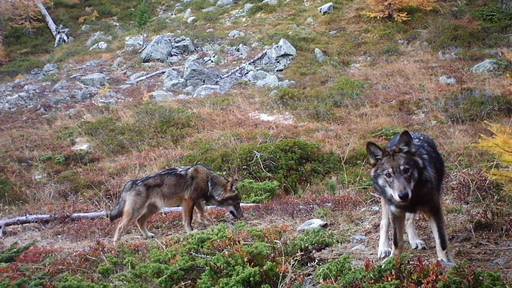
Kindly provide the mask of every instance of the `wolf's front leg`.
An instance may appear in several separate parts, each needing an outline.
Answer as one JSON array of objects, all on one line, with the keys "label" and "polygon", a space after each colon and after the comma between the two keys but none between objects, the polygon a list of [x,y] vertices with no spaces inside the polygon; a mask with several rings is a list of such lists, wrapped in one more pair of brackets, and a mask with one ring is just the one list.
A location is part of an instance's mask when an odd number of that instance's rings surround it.
[{"label": "wolf's front leg", "polygon": [[420,239],[415,228],[415,220],[416,214],[414,213],[406,213],[405,224],[405,229],[407,233],[409,242],[411,246],[412,249],[422,250],[427,248],[425,242]]},{"label": "wolf's front leg", "polygon": [[389,243],[389,239],[388,234],[390,223],[390,215],[389,206],[386,201],[386,200],[382,198],[381,201],[382,216],[380,226],[380,234],[378,250],[378,258],[382,259],[391,256],[391,249]]},{"label": "wolf's front leg", "polygon": [[401,254],[403,250],[404,242],[403,235],[404,231],[405,219],[405,213],[401,212],[397,212],[396,214],[394,213],[391,214],[391,218],[393,229],[393,243],[392,256],[396,257],[400,257]]},{"label": "wolf's front leg", "polygon": [[184,199],[182,203],[182,207],[183,211],[182,212],[183,220],[183,224],[186,231],[188,233],[192,232],[192,224],[191,226],[193,216],[194,204],[193,200],[189,199]]},{"label": "wolf's front leg", "polygon": [[206,215],[206,209],[204,201],[198,201],[195,206],[195,207],[198,212],[198,218],[199,222],[204,224],[207,225],[211,224],[211,218],[208,218],[210,217]]}]

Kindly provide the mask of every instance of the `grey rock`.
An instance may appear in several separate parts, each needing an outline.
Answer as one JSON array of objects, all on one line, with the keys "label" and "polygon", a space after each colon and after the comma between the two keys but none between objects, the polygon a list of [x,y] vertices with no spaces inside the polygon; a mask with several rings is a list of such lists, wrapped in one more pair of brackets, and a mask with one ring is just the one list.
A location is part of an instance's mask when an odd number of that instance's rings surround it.
[{"label": "grey rock", "polygon": [[281,88],[287,88],[295,86],[296,82],[292,80],[286,80],[279,82],[278,87]]},{"label": "grey rock", "polygon": [[246,15],[254,8],[255,4],[247,3],[246,5],[245,3],[243,10],[243,14]]},{"label": "grey rock", "polygon": [[366,245],[364,244],[359,244],[350,249],[353,251],[366,251],[367,249]]},{"label": "grey rock", "polygon": [[355,235],[351,237],[351,242],[354,244],[363,244],[367,243],[368,239],[369,238],[363,235]]},{"label": "grey rock", "polygon": [[166,61],[165,62],[171,65],[178,63],[182,58],[180,55],[175,55],[177,56],[172,56],[168,57]]},{"label": "grey rock", "polygon": [[80,78],[80,82],[86,86],[97,87],[105,86],[107,83],[107,78],[105,74],[99,73],[94,73],[82,77]]},{"label": "grey rock", "polygon": [[217,7],[227,7],[231,6],[235,4],[235,1],[231,0],[218,0],[216,4]]},{"label": "grey rock", "polygon": [[240,37],[244,37],[245,35],[245,33],[237,30],[232,30],[234,31],[229,32],[228,37],[232,39],[235,39]]},{"label": "grey rock", "polygon": [[89,48],[90,51],[95,50],[104,50],[108,48],[108,44],[106,42],[100,41],[102,42],[99,42],[95,44]]},{"label": "grey rock", "polygon": [[196,88],[192,86],[189,86],[182,91],[189,94],[193,94],[196,89]]},{"label": "grey rock", "polygon": [[440,83],[444,85],[455,85],[457,82],[456,78],[452,77],[454,76],[442,75],[444,76],[439,77],[439,83]]},{"label": "grey rock", "polygon": [[265,4],[266,4],[274,6],[279,4],[279,0],[265,0],[260,3]]},{"label": "grey rock", "polygon": [[91,47],[97,43],[100,42],[107,42],[112,40],[112,36],[108,35],[101,31],[99,31],[90,36],[86,43],[86,46],[90,48]]},{"label": "grey rock", "polygon": [[280,94],[278,90],[272,90],[269,95],[269,97],[276,97]]},{"label": "grey rock", "polygon": [[194,51],[194,46],[190,38],[184,37],[177,37],[177,38],[172,35],[159,35],[143,50],[140,56],[145,63],[154,61],[165,62],[168,57],[181,55],[190,53]]},{"label": "grey rock", "polygon": [[275,71],[281,71],[287,68],[292,62],[296,55],[296,49],[285,39],[281,39],[278,44],[274,45],[272,48],[268,49],[264,60],[264,64],[271,65]]},{"label": "grey rock", "polygon": [[115,59],[113,63],[112,68],[117,69],[118,69],[125,66],[125,63],[124,58],[120,57],[119,57]]},{"label": "grey rock", "polygon": [[162,91],[158,90],[151,93],[152,99],[156,102],[165,102],[170,101],[175,99],[175,98],[174,94],[166,91]]},{"label": "grey rock", "polygon": [[53,63],[48,63],[42,68],[42,72],[44,75],[48,75],[55,74],[58,72],[58,65]]},{"label": "grey rock", "polygon": [[239,46],[229,48],[228,50],[228,54],[232,57],[234,57],[244,59],[247,57],[249,52],[250,52],[250,48],[249,47],[242,44],[237,45]]},{"label": "grey rock", "polygon": [[259,87],[277,87],[279,83],[279,80],[276,75],[271,74],[264,71],[251,71],[247,74],[246,79],[254,84]]},{"label": "grey rock", "polygon": [[328,2],[330,3],[325,4],[322,6],[318,8],[320,14],[324,15],[332,13],[334,9],[334,4],[332,2]]},{"label": "grey rock", "polygon": [[204,85],[199,87],[198,87],[194,93],[193,97],[196,98],[200,98],[208,96],[215,93],[221,93],[220,86],[218,85]]},{"label": "grey rock", "polygon": [[186,19],[187,19],[193,16],[192,13],[192,11],[189,7],[183,14],[183,18]]},{"label": "grey rock", "polygon": [[204,13],[214,13],[218,11],[219,9],[219,8],[215,6],[213,6],[200,10]]},{"label": "grey rock", "polygon": [[315,25],[315,21],[313,17],[308,17],[305,22],[305,24],[311,26]]},{"label": "grey rock", "polygon": [[479,74],[483,74],[496,72],[500,70],[500,64],[497,60],[493,59],[487,59],[482,62],[477,64],[471,68],[471,72],[474,73]]},{"label": "grey rock", "polygon": [[82,26],[81,26],[80,30],[83,32],[89,32],[91,30],[91,26],[86,24]]},{"label": "grey rock", "polygon": [[129,36],[125,38],[125,50],[128,51],[132,52],[133,51],[137,51],[141,50],[144,46],[144,36],[142,35],[139,35],[135,36]]},{"label": "grey rock", "polygon": [[316,59],[319,63],[324,63],[328,58],[319,48],[315,48],[314,52]]},{"label": "grey rock", "polygon": [[170,91],[171,90],[175,90],[184,89],[186,86],[186,82],[185,80],[181,78],[180,74],[176,70],[170,69],[162,76],[163,80],[163,86],[164,90]]},{"label": "grey rock", "polygon": [[94,98],[98,93],[98,92],[95,88],[91,87],[89,87],[82,90],[76,92],[75,98],[79,101],[81,102]]},{"label": "grey rock", "polygon": [[322,229],[326,228],[328,225],[328,223],[320,219],[310,219],[312,220],[308,220],[302,224],[297,228],[297,231],[301,232]]},{"label": "grey rock", "polygon": [[187,23],[191,24],[197,22],[197,18],[193,16],[191,18],[190,16],[187,20],[186,19]]},{"label": "grey rock", "polygon": [[184,77],[183,77],[186,81],[188,86],[193,86],[195,87],[205,85],[207,84],[212,85],[216,84],[220,80],[221,76],[219,72],[211,69],[208,69],[198,63],[198,61],[189,61],[185,64]]}]

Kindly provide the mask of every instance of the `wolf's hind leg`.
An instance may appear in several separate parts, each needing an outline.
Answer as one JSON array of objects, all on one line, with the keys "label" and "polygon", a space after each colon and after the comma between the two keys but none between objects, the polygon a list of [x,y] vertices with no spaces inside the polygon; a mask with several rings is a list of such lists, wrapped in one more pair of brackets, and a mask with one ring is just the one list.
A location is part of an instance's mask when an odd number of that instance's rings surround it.
[{"label": "wolf's hind leg", "polygon": [[123,212],[123,215],[121,220],[116,229],[115,234],[113,240],[114,245],[116,245],[121,237],[128,224],[133,221],[133,217],[131,203],[127,203]]},{"label": "wolf's hind leg", "polygon": [[427,248],[425,242],[421,240],[418,236],[415,226],[415,218],[416,214],[412,213],[406,213],[405,224],[405,229],[407,233],[409,242],[411,246],[412,249],[422,250]]},{"label": "wolf's hind leg", "polygon": [[378,250],[378,258],[381,259],[389,257],[391,254],[391,249],[389,243],[389,239],[388,234],[390,223],[390,215],[389,206],[385,199],[381,199],[381,203],[382,215],[380,226],[380,234]]},{"label": "wolf's hind leg", "polygon": [[147,230],[147,225],[146,227],[147,222],[153,214],[155,214],[159,210],[157,206],[152,204],[148,204],[143,213],[141,214],[137,220],[137,225],[139,229],[145,238],[151,238],[155,237],[155,235]]},{"label": "wolf's hind leg", "polygon": [[188,233],[192,232],[192,226],[191,224],[193,217],[194,204],[193,200],[189,199],[185,199],[182,203],[182,207],[183,211],[182,212],[183,222],[186,232]]}]

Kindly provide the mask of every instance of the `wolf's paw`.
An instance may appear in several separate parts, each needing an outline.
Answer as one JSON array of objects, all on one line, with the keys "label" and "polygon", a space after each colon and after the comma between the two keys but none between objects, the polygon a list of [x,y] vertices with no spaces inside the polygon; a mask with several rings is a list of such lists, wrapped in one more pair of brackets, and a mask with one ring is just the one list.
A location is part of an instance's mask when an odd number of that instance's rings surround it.
[{"label": "wolf's paw", "polygon": [[392,252],[390,248],[379,248],[378,253],[378,257],[379,259],[383,259],[387,258],[391,256]]},{"label": "wolf's paw", "polygon": [[427,249],[427,247],[424,241],[417,239],[418,240],[411,241],[410,244],[412,249],[419,250],[423,250]]},{"label": "wolf's paw", "polygon": [[454,268],[452,267],[456,266],[456,263],[452,260],[438,259],[438,260],[442,265],[444,268],[449,269]]}]

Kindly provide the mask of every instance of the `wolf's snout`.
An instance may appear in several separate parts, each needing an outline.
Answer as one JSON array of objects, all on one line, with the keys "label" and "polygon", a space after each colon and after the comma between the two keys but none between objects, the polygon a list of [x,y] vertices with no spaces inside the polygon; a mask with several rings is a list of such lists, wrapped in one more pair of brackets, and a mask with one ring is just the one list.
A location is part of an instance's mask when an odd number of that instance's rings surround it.
[{"label": "wolf's snout", "polygon": [[401,194],[400,192],[398,196],[401,201],[405,201],[409,200],[409,193],[405,192],[402,192]]},{"label": "wolf's snout", "polygon": [[233,218],[237,219],[241,219],[243,217],[243,213],[241,209],[240,208],[238,209],[234,207],[231,207],[229,210],[229,212]]}]

